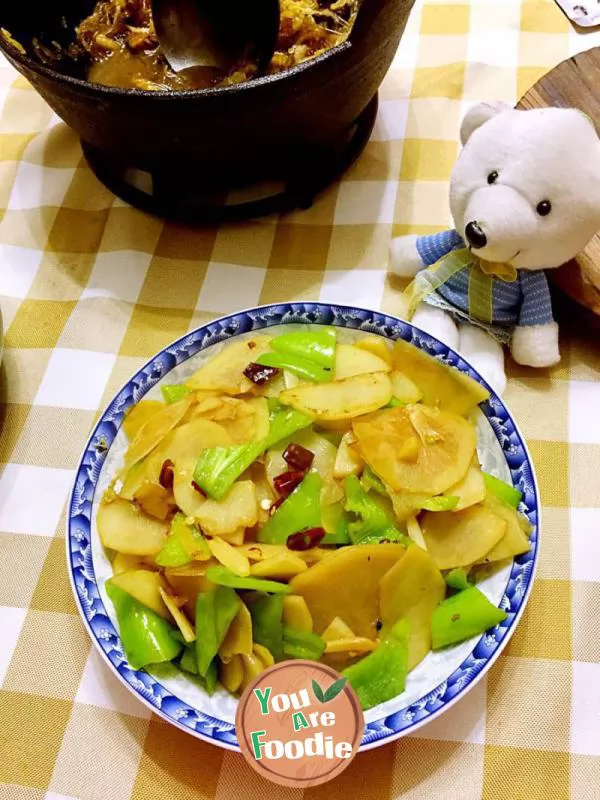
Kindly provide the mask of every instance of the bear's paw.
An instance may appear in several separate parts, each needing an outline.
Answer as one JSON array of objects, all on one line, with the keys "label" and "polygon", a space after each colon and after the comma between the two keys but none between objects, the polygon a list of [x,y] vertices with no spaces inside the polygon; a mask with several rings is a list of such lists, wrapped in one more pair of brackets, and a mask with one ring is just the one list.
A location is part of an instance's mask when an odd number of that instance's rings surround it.
[{"label": "bear's paw", "polygon": [[543,325],[527,326],[520,326],[515,329],[511,344],[511,352],[516,362],[522,365],[540,368],[553,366],[560,361],[560,356],[558,342],[558,326],[554,321]]}]

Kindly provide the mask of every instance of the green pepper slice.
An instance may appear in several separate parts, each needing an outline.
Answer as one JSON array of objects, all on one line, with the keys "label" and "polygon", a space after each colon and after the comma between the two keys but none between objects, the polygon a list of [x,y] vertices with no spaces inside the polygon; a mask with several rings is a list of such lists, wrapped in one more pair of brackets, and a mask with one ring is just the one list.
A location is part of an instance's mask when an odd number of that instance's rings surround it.
[{"label": "green pepper slice", "polygon": [[437,607],[433,614],[431,623],[432,641],[432,649],[435,650],[464,641],[482,633],[506,619],[508,615],[501,609],[492,604],[480,590],[475,587],[469,587],[447,599]]},{"label": "green pepper slice", "polygon": [[459,498],[455,496],[435,496],[426,500],[421,503],[421,509],[434,512],[450,511],[458,506]]},{"label": "green pepper slice", "polygon": [[253,635],[254,641],[266,647],[271,653],[277,662],[283,659],[283,627],[282,623],[283,603],[284,598],[282,594],[263,596],[249,606],[252,619]]},{"label": "green pepper slice", "polygon": [[324,652],[326,645],[322,638],[316,633],[301,630],[291,625],[283,625],[283,653],[287,658],[312,660],[319,661]]},{"label": "green pepper slice", "polygon": [[264,543],[275,543],[284,544],[289,536],[300,531],[321,526],[320,494],[322,485],[321,476],[316,472],[311,472],[306,475],[302,481],[290,494],[258,533],[258,541]]},{"label": "green pepper slice", "polygon": [[177,513],[172,520],[169,534],[161,550],[156,557],[156,562],[159,566],[168,567],[175,567],[187,565],[199,554],[209,559],[211,554],[205,538],[200,532],[197,526],[188,524],[185,517],[182,513]]},{"label": "green pepper slice", "polygon": [[296,410],[279,405],[270,413],[270,430],[268,436],[259,441],[230,447],[209,448],[203,451],[196,463],[194,474],[194,480],[203,491],[212,498],[219,500],[224,498],[233,484],[248,467],[269,448],[278,442],[311,425],[313,420]]},{"label": "green pepper slice", "polygon": [[184,385],[165,385],[161,387],[161,392],[166,403],[171,404],[177,402],[190,394],[192,390],[188,387]]},{"label": "green pepper slice", "polygon": [[218,585],[215,589],[198,594],[196,602],[196,656],[199,676],[205,677],[212,661],[216,656],[230,625],[237,613],[242,602],[233,588]]},{"label": "green pepper slice", "polygon": [[346,499],[345,510],[356,518],[348,523],[348,534],[353,544],[368,543],[374,543],[384,539],[390,541],[404,542],[406,538],[395,526],[384,509],[371,497],[363,489],[358,478],[353,475],[345,478],[344,487]]},{"label": "green pepper slice", "polygon": [[377,705],[395,697],[404,691],[406,678],[408,670],[408,645],[410,626],[407,621],[400,621],[391,628],[387,636],[379,645],[376,650],[342,672],[356,692],[363,710],[367,710]]},{"label": "green pepper slice", "polygon": [[175,630],[169,622],[139,602],[126,592],[109,581],[106,584],[106,591],[115,609],[119,626],[119,634],[128,661],[133,669],[140,669],[148,665],[170,661],[181,652],[182,646],[173,636]]},{"label": "green pepper slice", "polygon": [[513,508],[517,509],[522,499],[522,493],[513,486],[487,473],[483,472],[484,483],[487,490],[497,498]]},{"label": "green pepper slice", "polygon": [[288,585],[275,581],[267,579],[255,577],[242,577],[237,575],[230,570],[220,565],[215,565],[207,569],[206,576],[208,580],[218,585],[241,590],[252,590],[275,594],[287,594],[290,590]]},{"label": "green pepper slice", "polygon": [[470,585],[468,581],[467,574],[462,568],[453,568],[445,577],[446,583],[450,588],[461,591],[470,587]]},{"label": "green pepper slice", "polygon": [[299,356],[285,353],[264,353],[255,360],[257,364],[282,370],[287,370],[303,380],[314,382],[324,382],[331,381],[333,374],[331,368],[325,367],[315,362]]},{"label": "green pepper slice", "polygon": [[364,469],[361,476],[360,482],[363,488],[367,492],[371,490],[384,497],[388,497],[388,494],[382,481],[371,468],[369,465],[365,465]]},{"label": "green pepper slice", "polygon": [[180,669],[192,675],[196,676],[209,695],[213,694],[216,688],[218,681],[218,662],[216,657],[211,662],[205,676],[199,676],[195,648],[188,645],[185,649],[180,659],[179,664]]},{"label": "green pepper slice", "polygon": [[309,331],[305,330],[284,334],[274,338],[270,344],[271,348],[277,352],[296,356],[313,362],[332,371],[334,367],[337,336],[335,329],[324,327],[317,330]]}]

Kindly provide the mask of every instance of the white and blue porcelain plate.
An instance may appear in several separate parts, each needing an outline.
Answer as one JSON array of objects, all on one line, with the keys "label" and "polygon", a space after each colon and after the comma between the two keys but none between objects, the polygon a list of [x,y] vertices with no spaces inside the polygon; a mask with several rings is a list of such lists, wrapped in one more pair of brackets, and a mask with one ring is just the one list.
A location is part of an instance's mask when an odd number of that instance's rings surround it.
[{"label": "white and blue porcelain plate", "polygon": [[[238,749],[234,723],[236,700],[223,689],[210,696],[171,665],[136,671],[129,666],[120,641],[114,610],[103,589],[112,569],[100,542],[95,519],[101,496],[121,463],[128,442],[121,428],[126,411],[143,398],[159,396],[161,383],[181,382],[230,340],[269,328],[273,334],[300,324],[336,326],[340,340],[350,340],[358,334],[376,334],[392,341],[402,339],[484,384],[476,371],[453,350],[405,321],[373,311],[353,307],[314,303],[288,303],[260,307],[227,316],[205,325],[165,348],[128,381],[103,413],[90,438],[79,465],[69,507],[67,545],[68,568],[79,609],[90,636],[111,669],[133,693],[163,719],[197,737],[229,749]],[[365,713],[366,726],[361,750],[369,749],[394,740],[436,718],[468,692],[495,661],[515,629],[531,591],[538,555],[539,517],[539,497],[530,457],[520,432],[502,401],[493,392],[478,414],[478,453],[484,469],[518,488],[523,494],[521,509],[532,525],[531,550],[478,585],[489,599],[507,612],[507,619],[482,636],[428,656],[410,674],[403,694]]]}]

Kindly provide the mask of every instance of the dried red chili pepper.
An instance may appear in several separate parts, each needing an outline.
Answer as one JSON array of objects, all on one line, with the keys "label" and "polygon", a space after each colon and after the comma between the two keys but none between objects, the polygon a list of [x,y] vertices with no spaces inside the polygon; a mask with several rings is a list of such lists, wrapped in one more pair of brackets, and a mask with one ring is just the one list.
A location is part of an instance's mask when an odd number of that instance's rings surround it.
[{"label": "dried red chili pepper", "polygon": [[305,551],[316,547],[326,535],[325,529],[317,527],[318,528],[307,529],[290,535],[287,539],[287,548],[293,551]]},{"label": "dried red chili pepper", "polygon": [[169,490],[173,488],[174,480],[174,465],[172,461],[167,459],[162,465],[159,477],[159,484],[164,488]]},{"label": "dried red chili pepper", "polygon": [[262,365],[252,362],[247,366],[243,372],[244,376],[251,380],[256,385],[263,385],[279,374],[280,370],[276,368]]},{"label": "dried red chili pepper", "polygon": [[274,478],[273,483],[275,490],[283,497],[287,497],[302,481],[305,476],[304,471],[289,471],[279,475]]},{"label": "dried red chili pepper", "polygon": [[307,471],[312,465],[314,458],[314,453],[306,448],[292,441],[286,448],[283,454],[283,458],[292,470]]}]

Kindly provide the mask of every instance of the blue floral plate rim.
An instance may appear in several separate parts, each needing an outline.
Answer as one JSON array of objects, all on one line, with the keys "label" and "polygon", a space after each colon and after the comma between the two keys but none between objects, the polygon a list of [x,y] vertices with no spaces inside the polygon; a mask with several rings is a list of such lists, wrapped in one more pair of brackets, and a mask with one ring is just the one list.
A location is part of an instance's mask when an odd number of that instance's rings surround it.
[{"label": "blue floral plate rim", "polygon": [[513,482],[523,493],[522,509],[532,525],[531,550],[514,560],[504,595],[499,605],[508,613],[507,619],[479,639],[468,656],[450,676],[416,702],[397,712],[366,724],[360,751],[371,749],[413,732],[452,706],[487,673],[512,635],[525,608],[534,582],[539,554],[540,502],[535,473],[525,441],[506,406],[471,365],[454,350],[410,323],[392,315],[348,305],[313,302],[288,302],[253,307],[218,318],[179,338],[151,358],[118,391],[95,425],[80,460],[68,506],[66,544],[68,573],[78,609],[94,645],[119,679],[135,696],[165,720],[200,739],[230,750],[239,750],[234,725],[196,710],[164,688],[156,677],[128,666],[118,635],[103,605],[94,574],[91,537],[94,492],[105,459],[127,410],[172,369],[208,347],[240,335],[282,324],[303,323],[329,325],[382,336],[392,341],[402,339],[470,376],[490,389],[490,399],[480,406],[504,454]]}]

